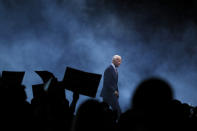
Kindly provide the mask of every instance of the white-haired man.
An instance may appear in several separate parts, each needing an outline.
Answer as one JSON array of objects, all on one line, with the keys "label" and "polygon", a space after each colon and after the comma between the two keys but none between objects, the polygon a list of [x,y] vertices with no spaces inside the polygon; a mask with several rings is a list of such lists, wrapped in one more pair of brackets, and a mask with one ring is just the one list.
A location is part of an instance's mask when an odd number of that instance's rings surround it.
[{"label": "white-haired man", "polygon": [[122,60],[121,56],[117,55],[114,55],[112,59],[112,61],[111,65],[106,68],[104,72],[104,76],[103,87],[101,93],[101,95],[99,96],[103,97],[103,101],[110,105],[111,106],[113,111],[117,112],[117,118],[119,118],[120,117],[121,111],[118,100],[119,96],[118,83],[118,73],[117,69],[120,65]]}]

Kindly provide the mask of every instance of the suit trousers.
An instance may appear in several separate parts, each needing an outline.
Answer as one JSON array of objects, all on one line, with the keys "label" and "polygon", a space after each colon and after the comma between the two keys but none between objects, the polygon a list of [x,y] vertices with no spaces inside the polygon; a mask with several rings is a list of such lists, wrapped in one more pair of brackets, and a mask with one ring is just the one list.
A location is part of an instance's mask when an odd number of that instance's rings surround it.
[{"label": "suit trousers", "polygon": [[119,104],[118,97],[114,96],[114,99],[110,101],[108,100],[110,99],[107,99],[103,98],[103,101],[109,105],[109,107],[110,105],[112,109],[115,113],[116,111],[117,118],[118,120],[121,114],[121,109]]}]

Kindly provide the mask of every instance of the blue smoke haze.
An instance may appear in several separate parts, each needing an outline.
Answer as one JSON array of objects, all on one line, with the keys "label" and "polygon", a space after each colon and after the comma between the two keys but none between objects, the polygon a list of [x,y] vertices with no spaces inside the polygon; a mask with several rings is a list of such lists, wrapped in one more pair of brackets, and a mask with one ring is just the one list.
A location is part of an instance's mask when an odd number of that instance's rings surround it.
[{"label": "blue smoke haze", "polygon": [[[66,66],[70,66],[84,71],[102,74],[107,66],[111,63],[112,56],[118,54],[122,56],[122,64],[119,69],[120,104],[123,111],[129,108],[132,94],[139,82],[145,78],[152,76],[158,76],[163,78],[169,82],[173,87],[175,98],[194,106],[197,105],[196,87],[197,83],[197,46],[195,42],[197,39],[196,25],[191,19],[180,25],[181,29],[177,28],[171,29],[171,26],[166,25],[169,19],[160,21],[154,21],[153,17],[159,15],[152,12],[147,13],[147,9],[140,13],[137,11],[130,12],[123,15],[119,15],[112,10],[100,9],[95,8],[87,4],[87,0],[75,0],[71,1],[65,0],[34,0],[17,2],[13,0],[0,0],[0,48],[0,70],[26,71],[25,77],[23,83],[25,86],[29,102],[32,98],[32,92],[31,85],[40,83],[42,82],[38,75],[33,71],[38,70],[47,70],[53,73],[59,80],[63,79]],[[99,96],[103,84],[101,80],[98,90],[96,99],[101,100]],[[66,90],[67,99],[72,102],[72,93]],[[77,106],[89,97],[81,95]]]}]

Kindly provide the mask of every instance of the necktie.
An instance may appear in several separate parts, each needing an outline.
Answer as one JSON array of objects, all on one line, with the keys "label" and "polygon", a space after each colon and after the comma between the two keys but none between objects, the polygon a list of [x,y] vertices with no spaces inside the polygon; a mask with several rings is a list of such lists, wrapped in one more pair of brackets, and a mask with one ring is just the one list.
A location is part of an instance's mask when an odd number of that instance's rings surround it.
[{"label": "necktie", "polygon": [[117,75],[118,73],[117,68],[115,68],[115,71]]}]

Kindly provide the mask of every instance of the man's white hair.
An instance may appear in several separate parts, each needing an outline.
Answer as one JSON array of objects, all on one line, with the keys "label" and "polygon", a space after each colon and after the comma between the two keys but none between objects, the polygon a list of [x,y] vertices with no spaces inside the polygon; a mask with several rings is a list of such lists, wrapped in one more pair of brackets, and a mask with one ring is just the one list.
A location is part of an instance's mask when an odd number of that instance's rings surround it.
[{"label": "man's white hair", "polygon": [[117,59],[121,59],[121,56],[117,55],[114,55],[112,59],[112,61],[116,60]]}]

